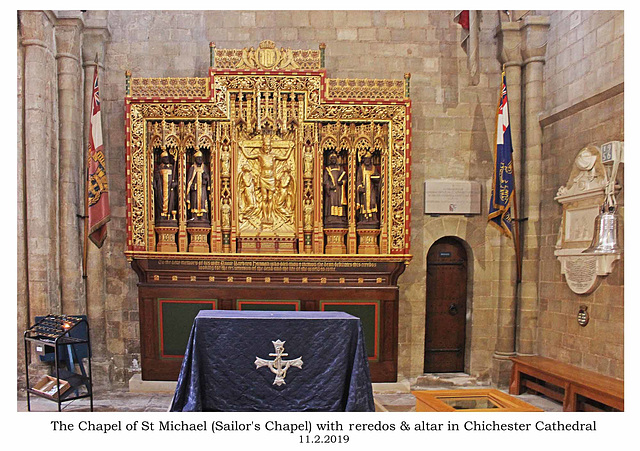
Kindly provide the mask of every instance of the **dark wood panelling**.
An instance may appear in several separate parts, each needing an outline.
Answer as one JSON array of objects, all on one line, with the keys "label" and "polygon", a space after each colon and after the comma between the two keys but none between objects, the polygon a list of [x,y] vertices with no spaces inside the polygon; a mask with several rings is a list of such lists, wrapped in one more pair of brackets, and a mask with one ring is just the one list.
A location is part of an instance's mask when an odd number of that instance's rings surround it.
[{"label": "dark wood panelling", "polygon": [[[253,272],[252,276],[193,271],[189,273],[170,270],[149,269],[148,260],[133,260],[133,265],[140,278],[138,286],[139,296],[142,363],[142,376],[144,380],[177,380],[181,364],[181,359],[161,357],[159,346],[159,328],[158,317],[159,299],[217,299],[217,309],[235,310],[238,299],[251,300],[265,300],[300,301],[300,309],[304,311],[320,311],[320,301],[373,300],[379,302],[379,359],[369,362],[373,382],[396,382],[397,374],[398,307],[399,290],[395,283],[405,266],[404,262],[385,263],[362,272],[352,271],[337,274],[346,281],[339,282],[335,272],[329,273],[318,272],[275,274],[268,275],[273,282],[265,283],[263,274]],[[284,277],[290,278],[286,284],[282,282]],[[300,283],[303,278],[307,278],[308,282]],[[247,284],[247,277],[253,281]]]}]

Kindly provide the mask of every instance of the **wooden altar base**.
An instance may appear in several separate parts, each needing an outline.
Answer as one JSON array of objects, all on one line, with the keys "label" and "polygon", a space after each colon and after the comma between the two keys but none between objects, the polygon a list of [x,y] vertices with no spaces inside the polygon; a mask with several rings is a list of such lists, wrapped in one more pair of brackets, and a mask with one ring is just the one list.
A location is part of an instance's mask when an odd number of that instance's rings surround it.
[{"label": "wooden altar base", "polygon": [[143,380],[177,380],[193,319],[200,309],[248,310],[342,311],[360,317],[364,331],[372,382],[395,382],[397,377],[398,310],[399,291],[396,278],[405,270],[406,256],[354,255],[313,257],[296,254],[283,258],[277,255],[227,255],[220,254],[181,256],[148,253],[131,258],[132,266],[138,275],[142,376]]}]

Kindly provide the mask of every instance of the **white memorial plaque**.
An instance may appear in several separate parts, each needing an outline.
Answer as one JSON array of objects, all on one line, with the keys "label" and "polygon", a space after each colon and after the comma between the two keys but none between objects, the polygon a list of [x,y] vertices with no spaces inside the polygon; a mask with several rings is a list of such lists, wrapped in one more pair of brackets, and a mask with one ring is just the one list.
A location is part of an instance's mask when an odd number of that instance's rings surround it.
[{"label": "white memorial plaque", "polygon": [[481,183],[472,181],[433,180],[427,180],[425,183],[425,214],[481,214]]},{"label": "white memorial plaque", "polygon": [[566,209],[565,242],[591,242],[594,231],[594,221],[599,212],[599,206],[590,206],[592,207],[582,208]]},{"label": "white memorial plaque", "polygon": [[563,218],[558,235],[554,254],[561,263],[561,272],[565,277],[567,285],[575,293],[581,295],[592,293],[599,285],[602,279],[612,272],[614,263],[621,259],[621,252],[603,253],[585,253],[594,237],[594,225],[610,182],[608,173],[602,161],[618,161],[622,159],[623,142],[611,142],[602,146],[602,153],[596,146],[588,146],[580,150],[575,159],[566,185],[560,187],[555,198],[563,207]]},{"label": "white memorial plaque", "polygon": [[593,291],[597,286],[596,282],[598,282],[596,256],[576,256],[574,257],[566,257],[564,264],[564,272],[567,283],[572,291],[578,294],[587,294]]}]

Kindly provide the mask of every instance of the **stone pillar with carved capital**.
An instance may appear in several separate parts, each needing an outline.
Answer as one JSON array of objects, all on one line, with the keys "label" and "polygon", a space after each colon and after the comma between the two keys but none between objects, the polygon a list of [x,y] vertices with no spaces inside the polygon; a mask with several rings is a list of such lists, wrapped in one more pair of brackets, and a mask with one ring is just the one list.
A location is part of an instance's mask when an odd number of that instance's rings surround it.
[{"label": "stone pillar with carved capital", "polygon": [[59,156],[60,178],[59,182],[60,198],[60,255],[65,257],[60,259],[61,295],[62,311],[66,313],[85,314],[86,310],[83,281],[81,275],[83,236],[82,220],[78,215],[84,211],[84,174],[83,167],[77,163],[83,160],[84,150],[82,130],[83,99],[78,87],[82,85],[81,51],[82,33],[84,22],[81,11],[59,11],[55,28],[56,53],[58,80],[59,142]]},{"label": "stone pillar with carved capital", "polygon": [[20,157],[24,163],[24,175],[23,186],[24,206],[25,264],[27,268],[27,290],[24,309],[31,317],[25,319],[31,323],[36,315],[45,315],[49,313],[61,313],[57,225],[58,191],[57,88],[54,31],[56,18],[51,11],[19,11],[18,15],[21,44],[23,51],[23,87],[24,109],[23,113],[24,139]]},{"label": "stone pillar with carved capital", "polygon": [[[510,376],[511,364],[509,358],[515,354],[516,314],[516,293],[514,288],[516,283],[515,254],[513,240],[501,235],[500,240],[500,260],[498,264],[498,280],[499,284],[498,301],[498,321],[496,345],[493,357],[494,362],[492,378],[496,383],[503,385],[507,384]],[[520,197],[521,175],[521,89],[522,62],[521,49],[521,22],[503,22],[497,27],[496,34],[498,46],[498,60],[502,63],[507,81],[509,112],[513,153],[514,174],[516,182],[516,196]]]},{"label": "stone pillar with carved capital", "polygon": [[[18,88],[18,116],[23,132],[18,139],[18,233],[23,232],[18,242],[18,290],[17,307],[19,368],[24,368],[24,347],[22,343],[22,332],[33,324],[35,316],[51,313],[60,313],[60,287],[57,224],[57,189],[58,185],[57,146],[57,107],[55,47],[54,35],[55,17],[51,11],[18,11],[18,71],[20,84]],[[29,363],[38,365],[39,359],[31,358]]]},{"label": "stone pillar with carved capital", "polygon": [[514,169],[514,174],[516,182],[516,192],[519,193],[521,186],[521,140],[522,130],[521,126],[522,112],[522,101],[521,97],[522,87],[522,68],[523,62],[521,46],[521,34],[522,22],[502,22],[496,32],[498,44],[498,59],[503,66],[507,81],[511,132],[513,149]]},{"label": "stone pillar with carved capital", "polygon": [[523,260],[523,276],[519,306],[517,353],[521,355],[535,354],[535,339],[537,316],[540,244],[540,227],[542,184],[542,129],[538,118],[544,107],[543,100],[543,72],[550,21],[547,16],[528,16],[523,20],[522,33],[522,55],[524,67],[525,103],[524,119],[525,118],[524,150],[526,157],[523,168],[525,174],[523,207],[521,216],[528,218],[521,229],[524,241]]}]

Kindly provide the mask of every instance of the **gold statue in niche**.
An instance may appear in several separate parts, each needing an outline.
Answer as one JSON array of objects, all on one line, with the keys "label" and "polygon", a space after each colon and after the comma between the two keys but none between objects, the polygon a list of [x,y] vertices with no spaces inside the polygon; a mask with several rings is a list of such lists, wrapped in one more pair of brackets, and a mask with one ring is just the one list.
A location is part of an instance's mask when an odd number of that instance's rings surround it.
[{"label": "gold statue in niche", "polygon": [[324,199],[324,221],[325,227],[331,227],[340,228],[347,227],[347,202],[346,187],[348,182],[346,173],[342,167],[338,164],[338,154],[333,150],[329,153],[328,164],[323,175]]},{"label": "gold statue in niche", "polygon": [[203,161],[203,153],[197,150],[194,155],[194,162],[187,174],[187,201],[188,217],[190,221],[206,223],[209,223],[208,206],[208,202],[210,187],[210,176],[209,171]]},{"label": "gold statue in niche", "polygon": [[268,128],[263,133],[251,139],[239,142],[240,158],[238,163],[240,170],[238,178],[239,210],[239,226],[241,231],[256,234],[266,231],[289,233],[294,233],[295,191],[295,168],[292,157],[294,142],[283,140],[271,134]]},{"label": "gold statue in niche", "polygon": [[239,203],[239,218],[242,223],[244,218],[254,216],[256,212],[257,205],[255,180],[249,163],[242,164],[241,172],[238,179]]},{"label": "gold statue in niche", "polygon": [[175,189],[177,184],[175,171],[168,152],[163,150],[160,157],[161,162],[155,172],[153,184],[155,197],[155,212],[156,224],[167,222],[175,223],[176,219],[176,196]]},{"label": "gold statue in niche", "polygon": [[291,166],[289,164],[285,164],[282,170],[282,174],[278,179],[278,186],[276,194],[276,198],[275,207],[281,214],[285,215],[292,214],[295,201],[294,194],[295,196],[295,182],[291,174],[292,170]]},{"label": "gold statue in niche", "polygon": [[381,178],[379,173],[372,161],[371,152],[366,152],[357,170],[356,177],[356,189],[357,197],[356,204],[357,218],[358,216],[357,226],[363,228],[379,228],[379,211],[378,207],[379,203],[378,196]]}]

